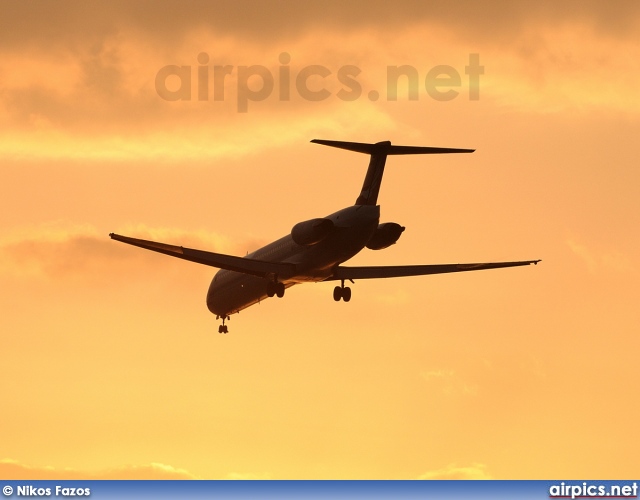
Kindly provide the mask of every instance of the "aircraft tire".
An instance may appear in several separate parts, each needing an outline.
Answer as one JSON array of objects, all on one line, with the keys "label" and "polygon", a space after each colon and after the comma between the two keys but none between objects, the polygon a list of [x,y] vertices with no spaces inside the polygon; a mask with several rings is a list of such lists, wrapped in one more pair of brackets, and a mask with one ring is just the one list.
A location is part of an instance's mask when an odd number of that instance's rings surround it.
[{"label": "aircraft tire", "polygon": [[267,284],[266,289],[268,297],[273,297],[276,293],[276,284],[271,281],[268,281]]}]

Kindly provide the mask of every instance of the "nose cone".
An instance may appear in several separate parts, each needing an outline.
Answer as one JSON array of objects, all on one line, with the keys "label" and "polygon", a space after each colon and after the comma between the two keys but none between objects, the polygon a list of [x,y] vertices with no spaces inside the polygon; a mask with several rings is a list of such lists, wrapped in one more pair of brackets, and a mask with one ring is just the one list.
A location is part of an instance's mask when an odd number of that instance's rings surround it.
[{"label": "nose cone", "polygon": [[218,314],[215,309],[214,302],[214,289],[215,275],[211,282],[208,289],[206,299],[206,304],[209,311],[215,314]]},{"label": "nose cone", "polygon": [[229,271],[221,270],[216,273],[211,282],[208,289],[206,299],[206,305],[210,312],[219,316],[224,316],[228,314],[226,301],[225,298],[227,294],[221,288],[225,279],[225,275],[229,273]]}]

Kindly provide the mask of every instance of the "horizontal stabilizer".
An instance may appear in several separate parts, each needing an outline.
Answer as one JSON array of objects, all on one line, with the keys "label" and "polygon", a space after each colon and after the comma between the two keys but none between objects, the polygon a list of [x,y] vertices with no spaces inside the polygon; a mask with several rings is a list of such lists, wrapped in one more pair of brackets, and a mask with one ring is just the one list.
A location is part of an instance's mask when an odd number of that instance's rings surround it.
[{"label": "horizontal stabilizer", "polygon": [[392,145],[390,141],[379,142],[374,144],[366,143],[339,141],[315,139],[310,142],[366,154],[393,155],[426,154],[470,153],[476,151],[473,149],[444,148],[436,147],[406,146]]},{"label": "horizontal stabilizer", "polygon": [[473,149],[465,149],[430,147],[392,145],[390,141],[385,141],[372,144],[366,143],[338,141],[315,139],[311,143],[324,145],[370,155],[370,161],[361,192],[356,200],[355,205],[376,205],[384,171],[386,160],[388,155],[433,154],[464,153],[470,153],[474,151]]},{"label": "horizontal stabilizer", "polygon": [[393,266],[345,267],[347,266],[339,266],[331,277],[326,280],[367,279],[401,277],[449,273],[501,268],[523,266],[533,264],[537,264],[541,260],[530,260],[526,261],[483,263],[455,264],[417,265]]},{"label": "horizontal stabilizer", "polygon": [[295,265],[288,263],[276,263],[224,254],[210,252],[146,240],[119,235],[111,232],[110,237],[115,240],[135,246],[167,255],[210,266],[237,272],[261,277],[278,276],[289,276],[295,273]]}]

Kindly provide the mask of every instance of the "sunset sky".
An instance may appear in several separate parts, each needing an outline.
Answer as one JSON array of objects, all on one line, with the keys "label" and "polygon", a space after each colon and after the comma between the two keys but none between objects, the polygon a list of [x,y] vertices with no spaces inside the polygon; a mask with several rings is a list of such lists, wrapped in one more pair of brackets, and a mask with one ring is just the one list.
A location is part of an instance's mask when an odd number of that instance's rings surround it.
[{"label": "sunset sky", "polygon": [[[538,479],[638,477],[640,356],[640,3],[633,1],[430,2],[397,0],[358,2],[112,1],[2,2],[0,41],[0,478]],[[299,221],[324,216],[353,203],[361,188],[368,157],[309,143],[313,138],[477,149],[472,155],[389,157],[379,198],[383,222],[398,222],[407,228],[397,245],[382,251],[363,251],[350,265],[392,265],[543,259],[539,266],[435,276],[355,281],[351,303],[332,301],[332,283],[299,286],[231,317],[229,335],[220,335],[204,300],[214,269],[110,241],[110,232],[241,256],[285,234]],[[399,66],[419,76],[410,96],[406,76],[399,77],[395,94],[387,74]],[[476,89],[465,69],[476,58],[482,69]],[[215,77],[215,67],[230,66],[224,80]]]}]

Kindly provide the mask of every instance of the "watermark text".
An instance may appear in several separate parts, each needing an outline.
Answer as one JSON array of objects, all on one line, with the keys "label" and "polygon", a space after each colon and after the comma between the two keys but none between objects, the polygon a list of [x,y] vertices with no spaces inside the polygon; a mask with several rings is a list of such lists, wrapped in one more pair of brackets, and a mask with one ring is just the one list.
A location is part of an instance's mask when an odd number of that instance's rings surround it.
[{"label": "watermark text", "polygon": [[[195,68],[191,65],[167,65],[159,69],[155,78],[155,88],[158,96],[167,101],[225,101],[229,90],[235,90],[235,99],[238,113],[248,113],[250,102],[258,102],[273,98],[281,102],[291,101],[293,94],[308,102],[318,102],[334,97],[343,101],[354,101],[363,97],[364,91],[360,79],[363,70],[355,65],[344,65],[333,71],[326,66],[317,64],[305,65],[296,71],[292,71],[290,54],[284,52],[279,55],[277,68],[274,72],[265,65],[225,65],[213,64],[207,52],[201,52],[197,57],[198,64]],[[435,65],[422,73],[412,65],[390,65],[386,67],[386,89],[382,94],[374,88],[365,93],[368,100],[377,101],[383,96],[388,101],[397,101],[400,96],[410,101],[417,101],[425,92],[428,97],[436,101],[449,101],[458,97],[466,89],[469,101],[478,101],[480,96],[480,76],[484,74],[484,66],[480,65],[479,54],[469,54],[468,65],[461,71],[449,65]]]}]

